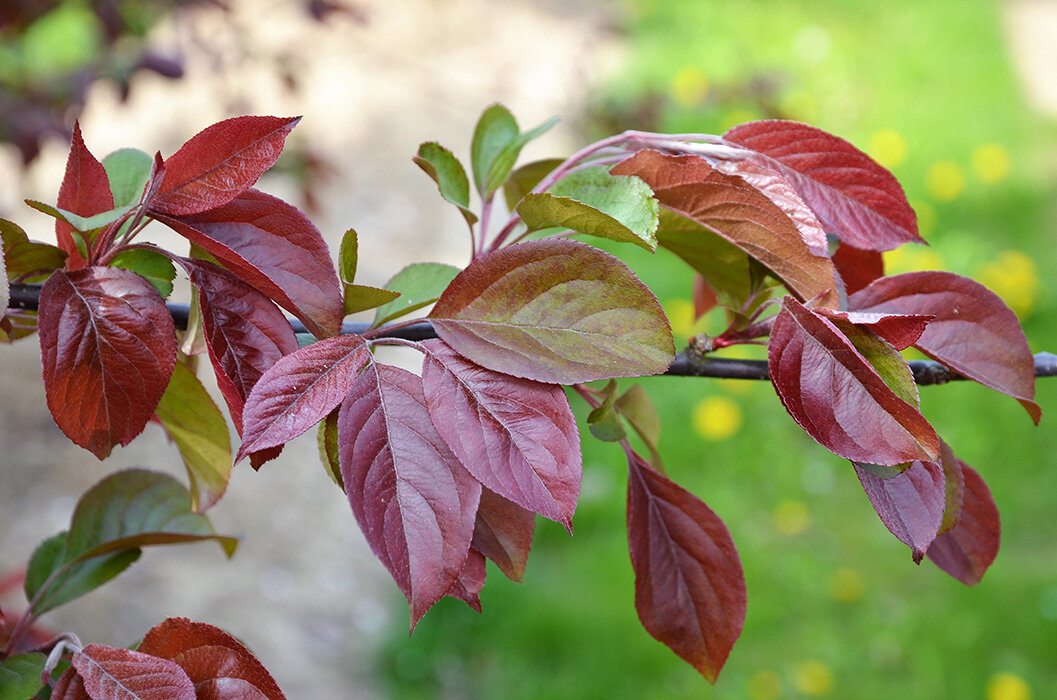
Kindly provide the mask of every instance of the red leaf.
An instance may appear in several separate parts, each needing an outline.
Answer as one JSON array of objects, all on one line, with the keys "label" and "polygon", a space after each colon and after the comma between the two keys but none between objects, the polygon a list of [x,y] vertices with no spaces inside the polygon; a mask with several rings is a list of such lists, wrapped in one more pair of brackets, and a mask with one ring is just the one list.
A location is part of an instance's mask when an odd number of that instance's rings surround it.
[{"label": "red leaf", "polygon": [[849,307],[854,310],[909,314],[928,314],[934,317],[914,346],[923,353],[967,377],[1017,399],[1037,424],[1041,417],[1041,409],[1035,401],[1035,376],[1034,359],[1016,315],[997,295],[973,280],[949,272],[926,271],[906,273],[879,279],[849,297]]},{"label": "red leaf", "polygon": [[486,564],[484,554],[471,547],[459,576],[447,595],[466,602],[470,607],[478,612],[482,612],[480,593],[486,581]]},{"label": "red leaf", "polygon": [[964,494],[956,525],[949,531],[937,537],[927,552],[928,557],[945,572],[967,585],[978,584],[998,553],[1001,531],[999,513],[990,491],[982,477],[964,462],[958,460],[964,479]]},{"label": "red leaf", "polygon": [[281,445],[303,433],[323,419],[345,399],[359,372],[371,359],[365,339],[358,335],[345,335],[319,341],[285,356],[272,365],[257,382],[246,401],[243,413],[243,443],[235,459],[236,463],[251,453]]},{"label": "red leaf", "polygon": [[104,460],[115,444],[126,445],[144,429],[166,388],[176,359],[175,327],[162,297],[142,276],[119,268],[93,266],[71,272],[57,271],[45,282],[40,295],[39,326],[44,383],[48,406],[59,427],[74,442]]},{"label": "red leaf", "polygon": [[702,275],[695,273],[694,278],[693,289],[694,321],[699,319],[719,304],[719,300],[716,292],[709,284]]},{"label": "red leaf", "polygon": [[182,618],[170,618],[150,629],[138,648],[140,652],[173,661],[186,672],[194,684],[199,700],[246,698],[266,698],[270,700],[285,700],[285,697],[272,677],[256,657],[231,635],[216,627]]},{"label": "red leaf", "polygon": [[782,309],[773,326],[769,346],[769,373],[778,395],[789,414],[818,442],[836,454],[853,461],[890,466],[916,460],[934,461],[939,455],[939,438],[918,410],[898,397],[869,363],[831,322],[789,297],[784,297]]},{"label": "red leaf", "polygon": [[[57,207],[81,216],[88,217],[114,209],[114,202],[106,172],[101,163],[87,149],[82,138],[79,124],[75,123],[72,137],[71,148],[66,167],[64,178],[58,193]],[[56,220],[55,229],[59,247],[68,253],[65,264],[67,270],[83,268],[87,263],[78,251],[71,235],[72,227],[63,221]]]},{"label": "red leaf", "polygon": [[284,355],[294,352],[298,347],[296,337],[287,319],[275,305],[255,288],[229,272],[211,263],[194,259],[178,258],[178,262],[187,270],[192,284],[197,288],[206,343],[220,390],[229,408],[233,423],[241,436],[243,425],[242,417],[244,402],[261,375]]},{"label": "red leaf", "polygon": [[310,332],[320,338],[338,335],[344,313],[341,287],[327,247],[318,229],[296,208],[279,199],[250,188],[225,205],[200,214],[175,218],[159,215],[158,220],[209,252],[235,274],[251,284],[303,321]]},{"label": "red leaf", "polygon": [[699,223],[760,261],[784,281],[802,299],[811,299],[836,289],[834,268],[828,256],[813,251],[791,218],[767,196],[741,178],[715,170],[702,158],[695,156],[671,156],[645,149],[612,168],[612,174],[639,176],[652,188],[657,199],[664,206]]},{"label": "red leaf", "polygon": [[472,475],[497,494],[529,510],[562,523],[571,531],[571,523],[579,495],[582,473],[579,432],[566,395],[560,386],[513,377],[486,369],[467,360],[440,339],[422,343],[427,352],[423,365],[422,379],[427,407],[436,430]]},{"label": "red leaf", "polygon": [[86,691],[82,680],[73,667],[69,667],[57,680],[54,685],[50,696],[51,700],[92,700]]},{"label": "red leaf", "polygon": [[919,563],[935,538],[942,522],[945,503],[945,483],[943,467],[938,463],[914,461],[909,468],[894,476],[883,478],[872,473],[869,466],[858,464],[854,465],[861,483],[874,508],[887,528],[902,542],[911,548],[915,563]]},{"label": "red leaf", "polygon": [[845,286],[846,293],[850,295],[866,286],[874,280],[884,276],[884,263],[881,252],[856,248],[845,243],[840,243],[832,256],[832,260]]},{"label": "red leaf", "polygon": [[535,514],[500,496],[486,488],[482,488],[481,498],[477,514],[472,542],[472,547],[494,562],[506,576],[512,580],[520,582],[523,577],[534,534]]},{"label": "red leaf", "polygon": [[480,483],[469,474],[433,428],[426,407],[419,377],[399,368],[373,363],[357,377],[341,407],[338,421],[340,465],[351,508],[373,552],[383,563],[411,604],[411,630],[426,611],[450,590],[462,570],[470,546],[481,490]]},{"label": "red leaf", "polygon": [[635,604],[641,622],[648,632],[697,669],[709,682],[714,683],[742,629],[746,612],[746,590],[741,564],[729,532],[720,518],[701,500],[654,470],[636,454],[630,460],[627,513],[630,554],[635,575]]},{"label": "red leaf", "polygon": [[912,345],[918,340],[933,317],[929,315],[909,314],[900,314],[876,312],[836,311],[823,308],[818,309],[818,313],[830,319],[841,319],[857,325],[866,327],[890,343],[897,350],[903,350]]},{"label": "red leaf", "polygon": [[90,644],[74,655],[72,662],[92,700],[196,700],[195,685],[181,667],[174,662],[136,651],[95,644]]},{"label": "red leaf", "polygon": [[221,121],[201,131],[164,162],[164,177],[150,205],[151,213],[175,216],[195,214],[219,207],[229,202],[252,186],[263,172],[270,168],[281,153],[287,135],[299,121],[300,117],[291,118],[244,116]]},{"label": "red leaf", "polygon": [[845,140],[814,127],[792,121],[764,120],[735,126],[723,136],[727,140],[761,154],[763,162],[776,166],[793,184],[824,225],[827,232],[835,235],[843,242],[861,249],[884,251],[893,249],[907,242],[922,242],[918,234],[916,216],[896,178],[862,151]]}]

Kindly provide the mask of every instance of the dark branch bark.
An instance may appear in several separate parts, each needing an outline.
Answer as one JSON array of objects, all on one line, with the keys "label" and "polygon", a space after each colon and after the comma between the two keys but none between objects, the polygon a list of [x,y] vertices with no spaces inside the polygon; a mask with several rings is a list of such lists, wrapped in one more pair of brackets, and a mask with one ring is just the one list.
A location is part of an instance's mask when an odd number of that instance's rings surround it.
[{"label": "dark branch bark", "polygon": [[[768,379],[767,361],[708,357],[698,357],[694,354],[684,351],[677,355],[665,374],[671,376],[697,376],[701,377],[763,380]],[[950,381],[966,379],[961,375],[952,371],[940,363],[926,360],[912,360],[908,362],[917,384],[922,385],[944,384]],[[35,310],[39,301],[40,285],[12,284],[9,306],[13,308]],[[402,327],[380,337],[393,337],[416,341],[437,337],[428,320],[409,326]],[[1042,352],[1035,355],[1036,377],[1057,376],[1057,354]],[[186,328],[189,311],[189,305],[171,303],[167,305],[177,327],[181,329]],[[363,333],[370,325],[366,323],[345,322],[342,329],[342,334]],[[307,333],[304,325],[296,319],[290,319],[291,325],[296,333]]]}]

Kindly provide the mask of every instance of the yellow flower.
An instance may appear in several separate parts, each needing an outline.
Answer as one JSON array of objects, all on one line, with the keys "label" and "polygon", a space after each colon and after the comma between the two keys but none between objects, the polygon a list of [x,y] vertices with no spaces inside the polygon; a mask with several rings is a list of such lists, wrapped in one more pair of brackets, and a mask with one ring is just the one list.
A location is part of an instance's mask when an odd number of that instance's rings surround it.
[{"label": "yellow flower", "polygon": [[999,672],[992,675],[986,684],[986,700],[1032,700],[1032,690],[1026,681],[1018,675],[1010,672]]},{"label": "yellow flower", "polygon": [[976,279],[1000,296],[1019,316],[1024,317],[1030,313],[1039,292],[1039,283],[1036,265],[1030,256],[1020,251],[1014,250],[1006,250],[998,254],[994,261],[980,265],[975,272]]},{"label": "yellow flower", "polygon": [[695,408],[692,417],[692,422],[696,432],[706,440],[717,441],[725,440],[737,433],[741,426],[742,420],[742,414],[739,405],[729,398],[718,396],[709,396],[701,400]]},{"label": "yellow flower", "polygon": [[835,599],[841,602],[853,602],[862,596],[865,586],[864,578],[857,570],[849,568],[841,568],[834,572],[830,579],[829,585],[830,595]]},{"label": "yellow flower", "polygon": [[671,84],[671,91],[673,98],[678,104],[689,107],[701,104],[705,99],[709,90],[709,82],[707,77],[701,69],[695,66],[685,66],[675,74]]},{"label": "yellow flower", "polygon": [[798,535],[806,531],[810,523],[810,515],[806,506],[803,502],[792,500],[785,500],[776,505],[772,513],[772,517],[775,529],[783,535],[792,536]]},{"label": "yellow flower", "polygon": [[890,129],[883,129],[874,133],[869,140],[868,152],[878,163],[887,168],[894,168],[903,162],[907,154],[907,144],[905,138],[897,131]]},{"label": "yellow flower", "polygon": [[977,148],[972,155],[972,168],[978,179],[985,183],[994,183],[1004,178],[1009,172],[1011,165],[1011,159],[1009,153],[1004,147],[994,143],[983,145]]},{"label": "yellow flower", "polygon": [[794,684],[799,691],[807,695],[827,695],[833,690],[834,680],[832,670],[825,664],[818,661],[807,661],[797,666],[794,677]]},{"label": "yellow flower", "polygon": [[951,201],[959,195],[964,187],[965,181],[965,176],[961,167],[952,161],[941,161],[932,165],[928,170],[926,176],[926,186],[931,196],[938,201]]},{"label": "yellow flower", "polygon": [[752,700],[775,700],[781,696],[781,682],[777,674],[772,671],[764,670],[755,673],[750,679],[748,683],[748,697]]}]

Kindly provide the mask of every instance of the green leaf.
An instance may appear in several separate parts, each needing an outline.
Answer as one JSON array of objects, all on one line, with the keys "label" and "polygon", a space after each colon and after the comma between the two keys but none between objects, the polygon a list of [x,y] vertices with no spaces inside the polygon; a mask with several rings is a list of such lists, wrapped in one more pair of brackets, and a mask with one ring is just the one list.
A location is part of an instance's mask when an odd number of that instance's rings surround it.
[{"label": "green leaf", "polygon": [[90,234],[97,232],[120,218],[130,211],[135,205],[125,205],[88,217],[83,217],[63,209],[34,200],[26,199],[25,203],[34,209],[66,223],[81,233]]},{"label": "green leaf", "polygon": [[102,160],[102,164],[107,174],[115,205],[119,207],[138,204],[151,174],[153,163],[153,158],[145,152],[132,148],[124,148],[109,154]]},{"label": "green leaf", "polygon": [[317,432],[317,444],[322,462],[328,475],[336,485],[344,490],[343,478],[341,472],[339,459],[338,436],[338,421],[339,409],[335,409],[319,424]]},{"label": "green leaf", "polygon": [[507,179],[523,147],[555,124],[557,120],[555,117],[526,133],[520,133],[517,123],[512,114],[500,104],[494,104],[485,110],[477,124],[471,146],[471,158],[475,184],[483,199],[488,200],[499,186]]},{"label": "green leaf", "polygon": [[80,596],[114,577],[138,558],[140,548],[151,545],[187,543],[211,539],[217,541],[229,557],[237,546],[237,539],[217,535],[206,517],[192,512],[190,495],[185,487],[168,475],[137,469],[116,472],[100,481],[83,495],[75,508],[69,531],[46,540],[32,556],[27,572],[25,590],[35,615]]},{"label": "green leaf", "polygon": [[602,404],[590,412],[587,419],[590,432],[597,439],[604,442],[618,442],[626,438],[626,432],[619,416],[614,408],[616,397],[617,384],[615,380],[610,380],[602,392],[604,398]]},{"label": "green leaf", "polygon": [[26,698],[34,698],[43,686],[41,679],[45,669],[47,658],[43,653],[35,652],[34,653],[14,655],[0,660],[0,698],[15,700],[20,700]]},{"label": "green leaf", "polygon": [[691,219],[667,209],[661,209],[657,234],[658,244],[674,253],[700,274],[716,292],[722,304],[731,308],[740,308],[751,294],[752,282],[748,255],[736,246]]},{"label": "green leaf", "polygon": [[839,328],[856,349],[873,367],[891,390],[901,399],[915,408],[920,408],[919,393],[910,368],[906,361],[894,347],[874,332],[843,319],[830,317],[830,321]]},{"label": "green leaf", "polygon": [[393,301],[402,295],[398,292],[369,286],[349,284],[345,283],[344,288],[344,314],[347,315],[375,308]]},{"label": "green leaf", "polygon": [[420,145],[417,155],[412,160],[435,181],[443,198],[458,207],[468,225],[472,226],[477,221],[477,217],[469,208],[469,183],[465,170],[459,160],[447,149],[435,142],[428,142]]},{"label": "green leaf", "polygon": [[358,236],[356,230],[351,228],[344,233],[340,246],[339,255],[339,271],[342,282],[351,285],[354,281],[358,260]]},{"label": "green leaf", "polygon": [[649,187],[638,177],[610,175],[604,167],[596,167],[579,172],[562,179],[548,193],[526,194],[517,207],[518,212],[531,231],[553,227],[562,227],[583,233],[622,242],[631,242],[652,252],[656,250],[659,207]]},{"label": "green leaf", "polygon": [[615,400],[615,409],[627,421],[649,450],[651,454],[650,463],[656,468],[662,468],[662,460],[657,448],[660,437],[660,418],[656,408],[641,385],[633,385]]},{"label": "green leaf", "polygon": [[133,248],[120,251],[108,262],[109,266],[122,268],[138,274],[145,278],[159,293],[163,298],[167,298],[173,290],[173,281],[176,276],[176,270],[170,258],[159,252],[143,248]]},{"label": "green leaf", "polygon": [[558,122],[558,117],[553,117],[528,132],[519,135],[504,146],[499,152],[489,168],[486,185],[489,198],[494,191],[500,187],[512,170],[524,146],[547,131]]},{"label": "green leaf", "polygon": [[503,185],[504,196],[509,210],[513,211],[522,198],[531,191],[549,174],[562,163],[563,159],[546,159],[531,162],[514,170],[507,178]]},{"label": "green leaf", "polygon": [[415,263],[406,267],[395,275],[385,286],[386,290],[399,292],[401,296],[397,299],[382,306],[377,310],[373,326],[379,326],[435,302],[460,271],[454,266],[438,263]]},{"label": "green leaf", "polygon": [[[30,240],[22,228],[13,222],[0,218],[0,239],[2,239],[2,253],[6,268],[8,281],[34,281],[63,266],[67,253],[56,246]],[[6,305],[0,308],[6,309]]]},{"label": "green leaf", "polygon": [[218,501],[225,491],[230,477],[232,457],[228,427],[224,417],[196,375],[183,363],[177,361],[168,385],[156,409],[156,415],[179,450],[189,477],[192,509],[197,513],[202,513]]}]

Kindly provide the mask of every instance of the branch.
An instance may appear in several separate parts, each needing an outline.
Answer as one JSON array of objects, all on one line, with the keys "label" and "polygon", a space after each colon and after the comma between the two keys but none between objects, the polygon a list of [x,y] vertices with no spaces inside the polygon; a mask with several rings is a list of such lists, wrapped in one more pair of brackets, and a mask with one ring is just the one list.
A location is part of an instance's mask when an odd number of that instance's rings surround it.
[{"label": "branch", "polygon": [[[769,379],[767,361],[708,357],[684,351],[678,354],[664,374],[670,376],[692,376],[716,378],[764,380]],[[908,363],[918,385],[936,385],[966,378],[937,362],[928,360],[912,360]],[[11,284],[9,308],[37,310],[41,285],[21,284]],[[438,337],[428,320],[413,324],[394,329],[391,333],[378,333],[379,338],[389,337],[415,341]],[[1041,352],[1034,355],[1036,377],[1057,376],[1057,355],[1047,352]],[[186,329],[189,313],[189,305],[170,303],[167,306],[177,328]],[[342,327],[342,334],[360,334],[368,330],[371,324],[360,322],[345,322]],[[296,333],[308,333],[300,320],[290,319],[291,326]]]}]

